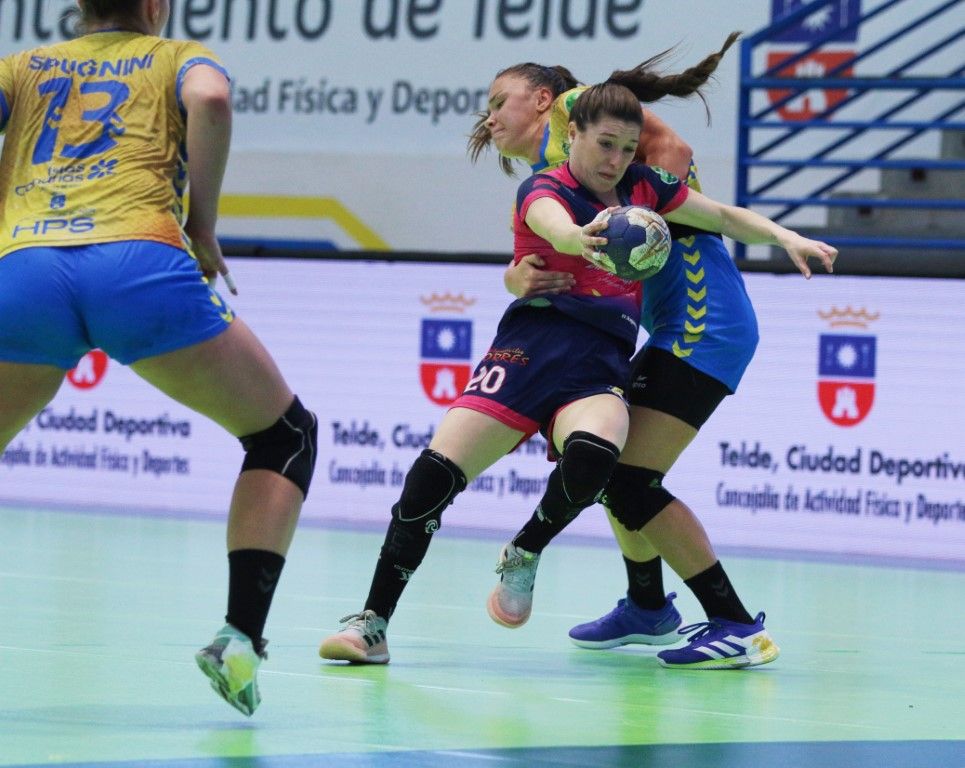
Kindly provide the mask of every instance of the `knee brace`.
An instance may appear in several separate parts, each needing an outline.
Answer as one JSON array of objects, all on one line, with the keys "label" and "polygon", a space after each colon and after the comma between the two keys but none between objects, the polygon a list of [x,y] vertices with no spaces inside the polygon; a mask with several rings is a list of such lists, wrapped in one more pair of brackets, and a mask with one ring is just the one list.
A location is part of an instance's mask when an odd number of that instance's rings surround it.
[{"label": "knee brace", "polygon": [[296,396],[287,411],[271,426],[264,430],[239,438],[245,453],[241,472],[252,469],[264,469],[276,472],[292,482],[307,496],[315,465],[318,427],[316,415],[304,408]]},{"label": "knee brace", "polygon": [[618,464],[614,470],[604,494],[604,503],[613,515],[627,530],[634,531],[640,530],[676,498],[662,486],[664,474],[651,469]]},{"label": "knee brace", "polygon": [[605,487],[618,459],[620,451],[615,445],[593,434],[582,431],[575,431],[565,440],[562,455],[555,470],[550,474],[547,490],[541,507],[544,517],[552,505],[548,503],[554,498],[562,508],[567,520],[574,518],[581,511],[596,501]]},{"label": "knee brace", "polygon": [[424,527],[425,533],[430,534],[439,528],[442,511],[452,502],[456,495],[466,488],[467,482],[465,475],[457,465],[442,454],[430,449],[425,449],[415,461],[407,474],[400,499],[392,508],[392,518],[402,525]]}]

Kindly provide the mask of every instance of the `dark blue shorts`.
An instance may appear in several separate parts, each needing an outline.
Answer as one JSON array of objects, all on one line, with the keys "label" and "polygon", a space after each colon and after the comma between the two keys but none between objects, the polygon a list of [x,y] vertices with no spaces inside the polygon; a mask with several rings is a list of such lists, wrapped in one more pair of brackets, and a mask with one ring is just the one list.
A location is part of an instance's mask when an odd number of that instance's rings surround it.
[{"label": "dark blue shorts", "polygon": [[596,394],[609,393],[622,397],[629,375],[631,349],[616,337],[551,308],[522,307],[503,318],[490,348],[475,370],[464,392],[452,405],[484,413],[529,436],[538,430],[547,432],[557,412],[570,403]]},{"label": "dark blue shorts", "polygon": [[0,259],[0,361],[45,364],[71,370],[90,349],[99,348],[123,364],[193,345],[223,332],[234,318],[231,310],[203,278],[193,257],[185,250],[152,241],[127,241],[67,247],[32,247],[14,251]]}]

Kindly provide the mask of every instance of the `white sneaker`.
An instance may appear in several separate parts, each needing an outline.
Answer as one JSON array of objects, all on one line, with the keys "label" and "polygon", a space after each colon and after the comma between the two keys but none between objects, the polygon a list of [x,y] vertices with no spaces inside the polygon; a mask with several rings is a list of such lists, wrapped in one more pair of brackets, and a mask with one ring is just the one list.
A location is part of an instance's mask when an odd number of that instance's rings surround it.
[{"label": "white sneaker", "polygon": [[365,610],[360,613],[343,617],[339,622],[348,624],[343,630],[325,639],[320,646],[319,655],[324,659],[348,661],[352,663],[385,664],[390,660],[386,637],[387,621],[370,610]]},{"label": "white sneaker", "polygon": [[510,543],[504,546],[495,572],[501,575],[501,579],[488,598],[487,609],[490,616],[496,623],[509,628],[515,628],[523,625],[529,618],[532,610],[533,590],[540,555],[524,550]]}]

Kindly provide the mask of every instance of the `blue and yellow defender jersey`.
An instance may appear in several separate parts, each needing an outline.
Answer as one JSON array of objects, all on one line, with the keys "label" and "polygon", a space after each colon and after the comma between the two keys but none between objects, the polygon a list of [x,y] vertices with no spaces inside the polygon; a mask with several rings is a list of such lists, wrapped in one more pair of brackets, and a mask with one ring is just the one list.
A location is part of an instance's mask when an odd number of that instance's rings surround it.
[{"label": "blue and yellow defender jersey", "polygon": [[[578,86],[563,93],[556,98],[551,108],[550,119],[545,129],[538,163],[531,167],[535,173],[559,166],[569,157],[568,128],[572,107],[580,95],[589,86]],[[697,176],[697,171],[693,159],[691,159],[686,183],[688,187],[698,192],[702,191]]]},{"label": "blue and yellow defender jersey", "polygon": [[[671,223],[670,227],[673,243],[671,255],[663,269],[643,282],[641,326],[650,334],[646,344],[668,351],[697,369],[717,379],[735,391],[754,353],[758,340],[757,321],[741,276],[720,236],[690,227]],[[578,87],[561,94],[554,102],[541,147],[540,162],[533,167],[534,172],[546,171],[563,163],[569,155],[568,126],[573,104],[586,87]],[[695,164],[691,158],[686,185],[694,191],[701,192]]]},{"label": "blue and yellow defender jersey", "polygon": [[183,194],[186,184],[185,116],[180,90],[185,73],[197,63],[225,70],[209,49],[195,42],[168,40],[125,31],[109,31],[90,34],[67,42],[21,52],[0,59],[0,132],[6,132],[0,163],[0,256],[23,247],[139,240],[155,241],[183,248],[187,244],[181,228]]}]

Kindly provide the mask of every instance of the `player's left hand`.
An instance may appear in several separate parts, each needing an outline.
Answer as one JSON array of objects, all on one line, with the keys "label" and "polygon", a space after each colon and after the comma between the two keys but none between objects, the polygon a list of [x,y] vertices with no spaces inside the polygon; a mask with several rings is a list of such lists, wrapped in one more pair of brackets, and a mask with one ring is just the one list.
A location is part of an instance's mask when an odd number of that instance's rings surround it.
[{"label": "player's left hand", "polygon": [[504,275],[504,283],[508,291],[519,298],[527,298],[540,295],[565,293],[570,291],[575,284],[575,278],[571,273],[548,270],[544,269],[545,263],[543,259],[535,254],[528,254],[517,263],[511,264]]},{"label": "player's left hand", "polygon": [[232,295],[238,295],[238,291],[224,259],[219,242],[213,232],[211,233],[189,233],[192,246],[192,251],[198,262],[200,270],[213,288],[219,274],[223,277],[226,286]]},{"label": "player's left hand", "polygon": [[810,239],[797,235],[794,240],[784,246],[792,262],[806,279],[810,279],[812,273],[807,260],[814,257],[819,260],[827,273],[833,273],[833,264],[838,254],[838,250],[824,242]]}]

